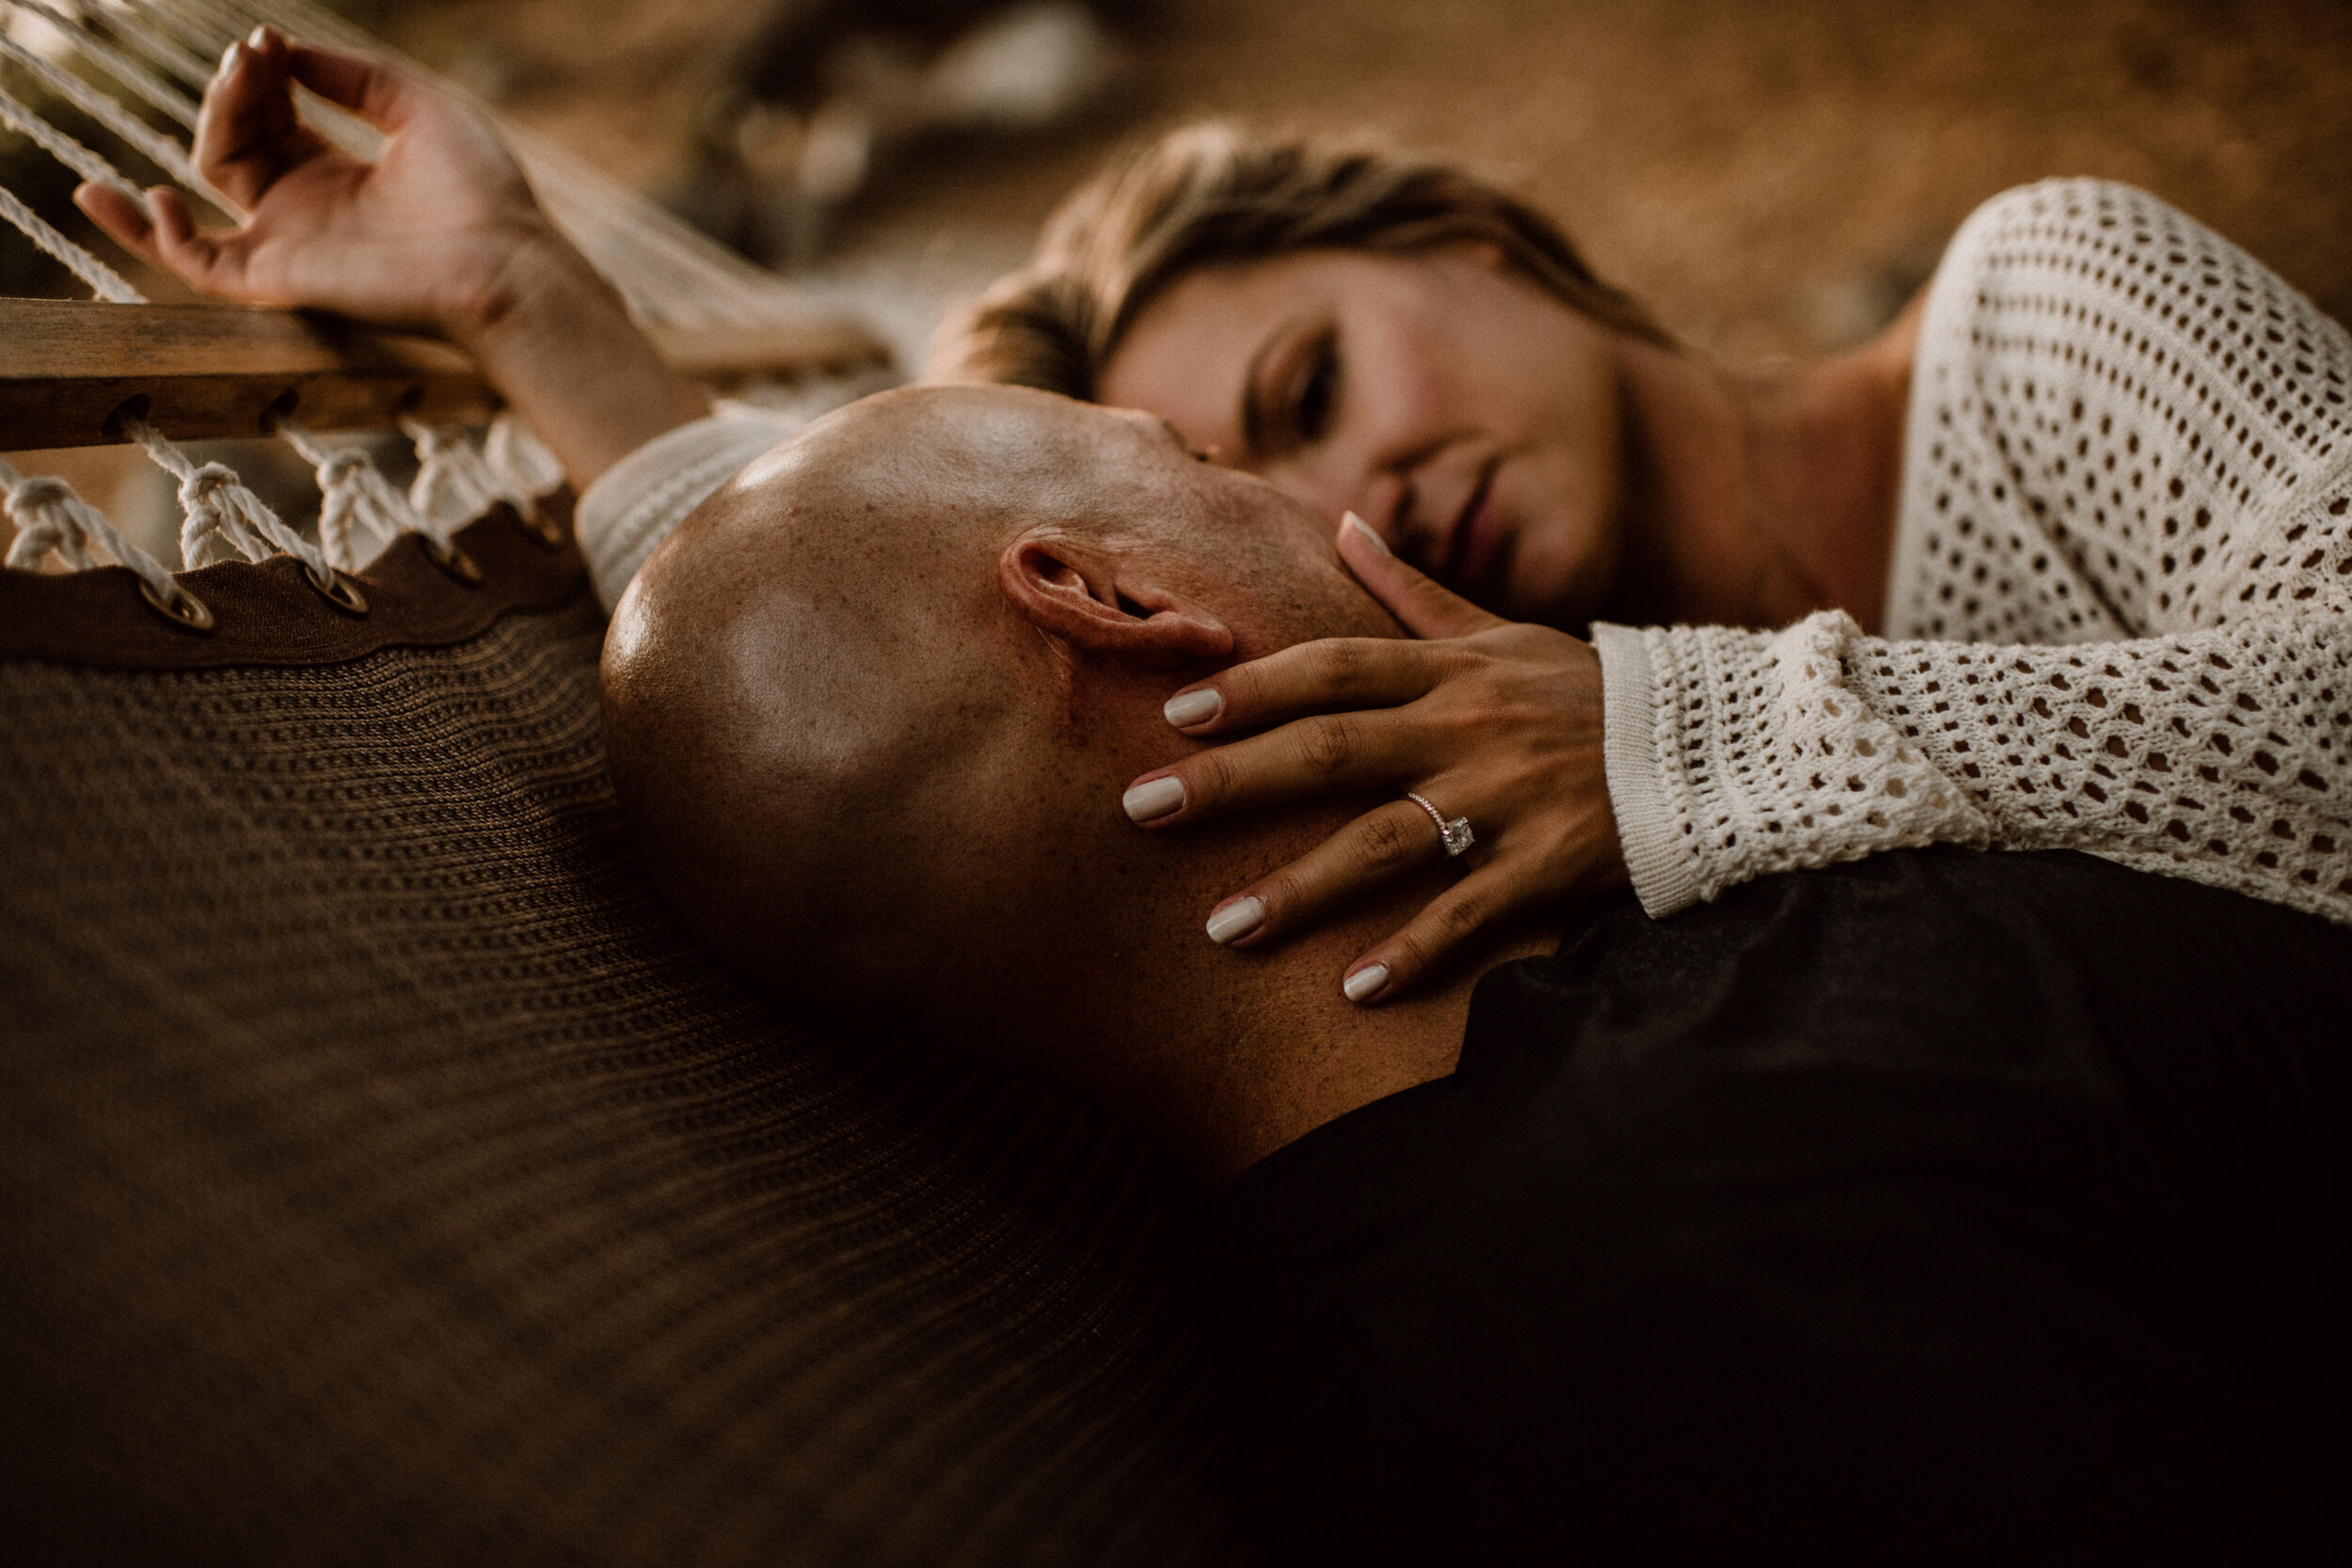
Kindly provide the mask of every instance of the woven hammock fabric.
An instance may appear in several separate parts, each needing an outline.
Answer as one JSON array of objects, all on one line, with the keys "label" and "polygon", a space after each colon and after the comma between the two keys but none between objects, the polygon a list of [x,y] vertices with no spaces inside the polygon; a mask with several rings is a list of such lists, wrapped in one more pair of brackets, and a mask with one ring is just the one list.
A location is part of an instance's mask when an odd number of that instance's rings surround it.
[{"label": "woven hammock fabric", "polygon": [[339,618],[285,560],[213,566],[183,579],[221,614],[214,638],[182,635],[141,604],[129,571],[6,575],[0,661],[0,1528],[25,1560],[1168,1564],[1244,1561],[1214,1459],[1227,1418],[1176,1267],[1189,1211],[1154,1164],[1066,1104],[865,1030],[806,1026],[724,974],[678,934],[630,856],[601,759],[595,675],[602,626],[578,564],[496,515],[460,535],[491,579],[475,590],[441,578],[412,538],[368,569],[369,618]]}]

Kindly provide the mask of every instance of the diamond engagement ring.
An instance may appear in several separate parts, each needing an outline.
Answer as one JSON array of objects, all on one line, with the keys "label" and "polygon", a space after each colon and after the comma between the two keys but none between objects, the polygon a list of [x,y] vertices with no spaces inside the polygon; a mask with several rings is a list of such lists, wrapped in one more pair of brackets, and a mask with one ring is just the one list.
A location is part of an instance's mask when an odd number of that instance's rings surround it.
[{"label": "diamond engagement ring", "polygon": [[1440,811],[1425,798],[1416,792],[1406,791],[1405,796],[1426,812],[1438,829],[1445,854],[1450,858],[1458,857],[1475,843],[1475,835],[1466,817],[1446,818]]}]

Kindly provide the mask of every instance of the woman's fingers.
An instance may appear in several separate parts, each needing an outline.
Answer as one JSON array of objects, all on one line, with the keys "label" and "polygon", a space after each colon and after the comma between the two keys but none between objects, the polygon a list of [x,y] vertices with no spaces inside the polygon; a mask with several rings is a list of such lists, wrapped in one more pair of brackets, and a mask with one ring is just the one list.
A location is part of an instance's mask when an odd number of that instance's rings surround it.
[{"label": "woman's fingers", "polygon": [[284,67],[284,41],[260,28],[253,40],[231,43],[200,105],[193,148],[194,163],[202,178],[237,206],[250,210],[292,164],[321,145],[303,131],[295,116]]},{"label": "woman's fingers", "polygon": [[1342,560],[1364,585],[1415,637],[1427,640],[1463,637],[1505,624],[1503,620],[1457,595],[1392,553],[1377,534],[1352,511],[1345,514],[1338,541]]},{"label": "woman's fingers", "polygon": [[1126,791],[1121,803],[1132,820],[1155,827],[1180,825],[1254,807],[1370,788],[1391,787],[1397,779],[1427,776],[1450,760],[1429,755],[1428,739],[1414,723],[1398,721],[1391,709],[1311,716],[1188,757],[1177,765],[1139,777]]},{"label": "woman's fingers", "polygon": [[151,187],[144,207],[113,189],[88,182],[76,189],[73,199],[87,215],[126,249],[153,265],[175,274],[199,288],[233,293],[233,280],[224,278],[222,245],[199,230],[183,195],[169,186]]},{"label": "woman's fingers", "polygon": [[1359,1005],[1373,1005],[1400,997],[1466,941],[1498,923],[1521,900],[1514,893],[1514,879],[1499,863],[1472,874],[1434,898],[1406,927],[1349,965],[1341,981],[1342,994]]},{"label": "woman's fingers", "polygon": [[149,190],[149,206],[154,219],[152,236],[156,258],[162,265],[200,290],[236,296],[241,279],[226,276],[224,243],[199,230],[183,196],[174,188],[160,186]]},{"label": "woman's fingers", "polygon": [[386,134],[396,134],[428,101],[424,90],[404,74],[382,62],[348,53],[305,44],[286,44],[287,68],[294,79],[326,99],[356,113]]},{"label": "woman's fingers", "polygon": [[1438,680],[1438,672],[1429,649],[1393,638],[1324,639],[1297,644],[1232,668],[1169,699],[1163,710],[1172,726],[1197,734],[1260,728],[1306,714],[1339,708],[1379,708],[1405,704],[1427,692]]},{"label": "woman's fingers", "polygon": [[1208,935],[1221,945],[1248,946],[1303,927],[1403,874],[1428,865],[1443,856],[1441,843],[1427,815],[1409,800],[1401,800],[1367,813],[1300,857],[1216,907],[1207,924]]},{"label": "woman's fingers", "polygon": [[121,246],[152,265],[164,265],[161,254],[155,243],[154,226],[147,207],[110,186],[87,182],[76,188],[72,198],[78,208]]}]

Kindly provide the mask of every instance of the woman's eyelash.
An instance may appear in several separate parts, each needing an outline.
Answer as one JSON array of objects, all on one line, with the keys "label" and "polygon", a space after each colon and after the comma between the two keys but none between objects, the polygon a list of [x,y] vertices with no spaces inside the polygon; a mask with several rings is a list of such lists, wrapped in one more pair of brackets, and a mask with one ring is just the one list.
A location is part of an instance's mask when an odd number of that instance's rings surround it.
[{"label": "woman's eyelash", "polygon": [[1291,433],[1300,444],[1311,444],[1327,436],[1338,393],[1339,363],[1335,338],[1327,333],[1313,345],[1304,363],[1303,372],[1288,409]]}]

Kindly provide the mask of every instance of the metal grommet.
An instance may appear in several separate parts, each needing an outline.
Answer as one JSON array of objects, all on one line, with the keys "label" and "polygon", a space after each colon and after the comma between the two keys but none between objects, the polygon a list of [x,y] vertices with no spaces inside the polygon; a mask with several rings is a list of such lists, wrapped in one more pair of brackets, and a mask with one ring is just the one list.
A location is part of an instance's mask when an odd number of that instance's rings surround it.
[{"label": "metal grommet", "polygon": [[337,610],[356,617],[364,617],[368,612],[368,604],[356,580],[343,572],[330,568],[330,577],[325,583],[306,569],[305,578],[318,594]]},{"label": "metal grommet", "polygon": [[215,617],[206,605],[183,585],[174,582],[169,599],[159,594],[151,583],[143,578],[138,582],[139,593],[148,605],[175,626],[198,633],[209,633],[215,627]]},{"label": "metal grommet", "polygon": [[435,564],[455,582],[467,587],[479,586],[485,579],[484,570],[470,556],[453,542],[430,535],[421,535],[426,553]]}]

